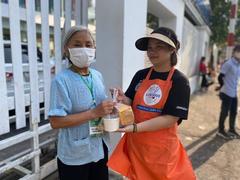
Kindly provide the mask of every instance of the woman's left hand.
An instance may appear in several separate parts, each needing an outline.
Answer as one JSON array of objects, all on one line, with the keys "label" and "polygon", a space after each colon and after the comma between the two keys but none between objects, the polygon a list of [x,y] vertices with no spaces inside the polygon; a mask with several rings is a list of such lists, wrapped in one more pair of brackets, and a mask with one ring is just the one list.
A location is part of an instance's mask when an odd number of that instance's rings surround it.
[{"label": "woman's left hand", "polygon": [[122,127],[117,130],[117,132],[133,132],[133,127],[135,126],[131,125],[127,125],[127,126]]}]

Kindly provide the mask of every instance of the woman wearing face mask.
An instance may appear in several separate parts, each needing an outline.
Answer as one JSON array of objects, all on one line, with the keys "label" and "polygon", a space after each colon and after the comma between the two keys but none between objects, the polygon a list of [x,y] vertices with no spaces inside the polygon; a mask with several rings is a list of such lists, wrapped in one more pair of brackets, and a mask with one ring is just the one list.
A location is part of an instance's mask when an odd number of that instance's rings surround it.
[{"label": "woman wearing face mask", "polygon": [[59,129],[58,138],[58,149],[57,154],[59,177],[62,180],[68,179],[75,180],[84,179],[89,180],[94,179],[108,180],[108,169],[106,165],[108,156],[109,138],[108,134],[104,133],[100,127],[101,123],[100,118],[112,112],[113,107],[113,103],[105,100],[106,96],[102,76],[99,72],[89,67],[95,60],[95,48],[94,41],[88,29],[84,27],[73,26],[64,36],[63,41],[63,53],[70,63],[70,67],[57,74],[55,78],[53,79],[51,87],[51,93],[49,118],[52,128]]},{"label": "woman wearing face mask", "polygon": [[177,135],[177,126],[183,119],[187,119],[189,102],[190,90],[189,83],[186,77],[178,70],[173,68],[177,62],[177,52],[180,45],[174,32],[170,29],[162,27],[155,30],[147,37],[141,38],[135,42],[136,47],[142,51],[147,51],[147,54],[153,66],[149,68],[138,71],[133,78],[131,84],[124,95],[120,89],[118,99],[124,103],[132,106],[135,118],[135,124],[124,127],[118,130],[121,132],[125,132],[125,134],[117,146],[109,160],[108,166],[114,170],[122,174],[132,180],[195,180],[196,178],[193,171],[192,166],[184,149]]}]

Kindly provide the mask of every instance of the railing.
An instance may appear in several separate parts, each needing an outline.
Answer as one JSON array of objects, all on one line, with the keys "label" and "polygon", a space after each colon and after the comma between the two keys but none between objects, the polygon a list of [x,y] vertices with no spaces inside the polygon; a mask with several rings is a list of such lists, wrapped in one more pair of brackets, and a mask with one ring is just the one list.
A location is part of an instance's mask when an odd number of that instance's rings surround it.
[{"label": "railing", "polygon": [[[0,3],[0,91],[0,113],[1,117],[0,126],[0,175],[10,169],[16,169],[24,174],[23,179],[42,179],[51,173],[56,170],[56,160],[54,159],[45,164],[40,167],[40,162],[41,146],[51,143],[55,141],[54,137],[40,142],[39,136],[52,130],[47,119],[49,107],[50,85],[52,76],[51,71],[49,44],[49,1],[41,0],[41,21],[42,67],[43,77],[39,80],[39,64],[37,60],[36,19],[35,1],[30,0],[26,0],[25,8],[27,27],[27,38],[29,75],[30,79],[29,84],[29,90],[26,92],[23,74],[23,67],[21,59],[22,55],[21,46],[20,9],[19,0],[11,0],[7,3]],[[65,19],[64,24],[65,31],[71,27],[73,21],[77,24],[87,24],[87,0],[54,0],[54,10],[53,14],[54,20],[54,45],[55,69],[57,74],[61,69],[61,29],[62,19]],[[11,44],[13,82],[14,92],[10,97],[6,77],[6,66],[4,58],[4,49],[3,32],[2,15],[3,5],[8,8],[9,15]],[[3,152],[20,143],[25,141],[30,139],[30,147],[24,150],[20,150],[13,156],[2,159]],[[31,169],[22,166],[22,164],[30,160],[32,162]],[[65,4],[65,17],[61,19],[61,5]],[[12,127],[14,123],[16,127],[13,131],[23,130],[23,132],[13,135]],[[75,21],[72,19],[72,6],[75,6]],[[11,115],[10,110],[15,110],[14,115]],[[43,82],[43,87],[40,87],[40,81]],[[41,102],[44,106],[40,107]],[[80,8],[85,10],[80,10]]]}]

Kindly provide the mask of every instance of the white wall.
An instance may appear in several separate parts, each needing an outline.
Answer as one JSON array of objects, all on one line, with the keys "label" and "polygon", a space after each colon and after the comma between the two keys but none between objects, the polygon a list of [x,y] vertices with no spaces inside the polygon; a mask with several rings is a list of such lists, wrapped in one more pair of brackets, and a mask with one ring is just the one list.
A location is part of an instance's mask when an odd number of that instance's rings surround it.
[{"label": "white wall", "polygon": [[[124,13],[124,40],[123,38],[124,43],[123,50],[123,73],[122,80],[123,78],[122,86],[124,90],[126,90],[130,83],[132,79],[132,78],[136,72],[137,71],[144,68],[144,52],[138,50],[135,46],[135,41],[139,38],[145,36],[146,28],[147,3],[147,0],[141,0],[141,3],[139,3],[139,0],[125,0]],[[135,8],[136,6],[137,4],[137,8]]]},{"label": "white wall", "polygon": [[197,28],[199,32],[199,39],[202,41],[199,41],[199,54],[200,58],[201,56],[205,56],[208,61],[210,59],[209,46],[210,32],[208,32],[208,28],[205,26],[200,26],[202,27],[197,27]]},{"label": "white wall", "polygon": [[179,65],[180,70],[186,74],[189,79],[191,88],[191,92],[193,92],[199,89],[200,82],[199,75],[199,67],[200,57],[205,56],[208,60],[210,56],[209,55],[208,47],[209,43],[209,33],[207,28],[194,26],[190,21],[185,18],[184,20],[183,33],[183,40],[181,45],[182,53],[181,55],[182,59],[180,67]]},{"label": "white wall", "polygon": [[124,4],[122,1],[114,0],[102,0],[100,1],[96,1],[96,48],[97,46],[96,53],[97,60],[96,64],[96,68],[102,72],[105,81],[106,87],[115,86],[122,86],[122,78],[123,56],[123,36],[124,28],[123,30],[124,22]]},{"label": "white wall", "polygon": [[182,61],[180,67],[181,71],[188,77],[190,82],[191,92],[193,92],[199,88],[199,78],[198,74],[199,60],[199,51],[200,45],[199,40],[199,32],[195,26],[188,20],[185,17],[184,21],[183,36],[183,40],[181,45],[182,51],[182,55],[181,53],[182,59]]},{"label": "white wall", "polygon": [[190,77],[194,75],[198,69],[198,65],[197,65],[199,57],[198,53],[199,49],[199,33],[197,29],[197,28],[186,19],[184,19],[183,36],[183,40],[181,45],[182,53],[182,62],[180,68],[188,77]]}]

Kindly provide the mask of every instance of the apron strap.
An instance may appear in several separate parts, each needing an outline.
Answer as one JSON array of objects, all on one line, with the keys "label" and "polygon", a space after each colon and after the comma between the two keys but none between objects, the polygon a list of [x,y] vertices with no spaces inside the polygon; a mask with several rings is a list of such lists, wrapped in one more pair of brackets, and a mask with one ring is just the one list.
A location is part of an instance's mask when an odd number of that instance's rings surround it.
[{"label": "apron strap", "polygon": [[151,67],[145,79],[145,80],[149,80],[153,69],[153,67]]},{"label": "apron strap", "polygon": [[[172,77],[174,73],[175,69],[176,68],[172,67],[168,75],[167,80],[168,82],[171,81]],[[147,75],[145,80],[149,80],[152,72],[153,71],[153,67],[151,67]]]},{"label": "apron strap", "polygon": [[170,82],[174,73],[175,69],[176,68],[172,67],[168,75],[167,81]]}]

